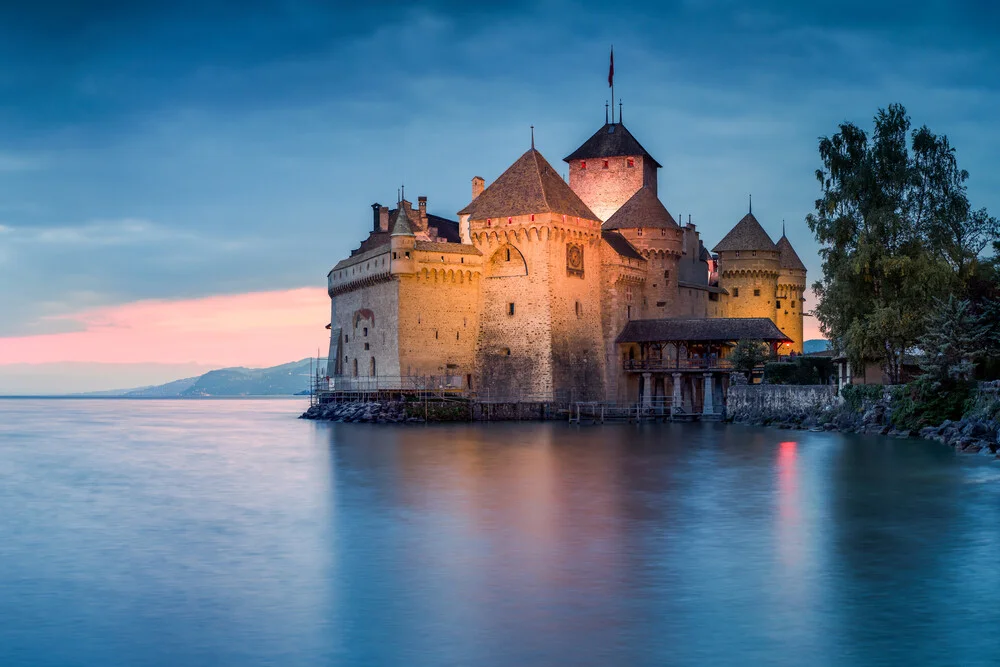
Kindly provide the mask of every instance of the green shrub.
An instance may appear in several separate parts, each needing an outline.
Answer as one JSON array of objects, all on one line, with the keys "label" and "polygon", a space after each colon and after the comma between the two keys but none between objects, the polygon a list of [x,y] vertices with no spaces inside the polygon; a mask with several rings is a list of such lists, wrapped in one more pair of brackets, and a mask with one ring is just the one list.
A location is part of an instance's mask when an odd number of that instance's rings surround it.
[{"label": "green shrub", "polygon": [[769,362],[764,365],[764,381],[769,384],[796,384],[795,379],[798,369],[797,365],[789,362]]},{"label": "green shrub", "polygon": [[770,362],[764,365],[764,380],[770,384],[807,385],[828,384],[833,373],[833,364],[831,358],[799,356],[789,361],[775,362]]},{"label": "green shrub", "polygon": [[854,412],[862,412],[865,407],[865,403],[872,403],[881,399],[884,392],[884,387],[880,385],[852,385],[845,385],[841,390],[840,393],[849,409]]},{"label": "green shrub", "polygon": [[936,426],[947,420],[957,420],[961,418],[975,390],[975,382],[960,380],[943,383],[924,377],[893,389],[891,421],[895,427],[902,429],[917,430],[924,426]]}]

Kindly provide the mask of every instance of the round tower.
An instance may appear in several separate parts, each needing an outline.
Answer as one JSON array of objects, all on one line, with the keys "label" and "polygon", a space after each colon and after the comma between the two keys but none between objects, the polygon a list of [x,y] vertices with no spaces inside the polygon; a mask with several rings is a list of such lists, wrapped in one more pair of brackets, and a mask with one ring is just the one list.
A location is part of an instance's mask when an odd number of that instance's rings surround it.
[{"label": "round tower", "polygon": [[780,272],[779,250],[754,216],[749,212],[712,250],[719,255],[718,275],[720,287],[728,292],[726,316],[740,318],[759,318],[766,317],[778,324],[775,302],[777,298],[777,283]]},{"label": "round tower", "polygon": [[777,280],[776,301],[776,324],[793,342],[788,349],[799,354],[803,354],[804,336],[804,294],[806,287],[806,269],[784,233],[776,245],[779,252],[779,275]]}]

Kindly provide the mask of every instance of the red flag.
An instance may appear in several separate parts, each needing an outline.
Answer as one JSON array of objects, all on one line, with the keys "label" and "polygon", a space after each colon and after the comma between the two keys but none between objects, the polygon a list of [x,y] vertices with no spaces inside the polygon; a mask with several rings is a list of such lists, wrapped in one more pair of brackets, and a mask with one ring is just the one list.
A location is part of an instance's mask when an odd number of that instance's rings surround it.
[{"label": "red flag", "polygon": [[610,61],[610,65],[608,77],[608,83],[609,87],[613,87],[614,65],[613,46],[611,50]]}]

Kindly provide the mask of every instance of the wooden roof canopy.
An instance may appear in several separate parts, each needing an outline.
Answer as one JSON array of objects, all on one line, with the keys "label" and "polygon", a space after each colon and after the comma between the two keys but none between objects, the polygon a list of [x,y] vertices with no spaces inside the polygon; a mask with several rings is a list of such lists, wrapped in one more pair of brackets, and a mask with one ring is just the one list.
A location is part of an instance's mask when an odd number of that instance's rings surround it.
[{"label": "wooden roof canopy", "polygon": [[662,319],[630,320],[616,339],[616,343],[711,342],[732,342],[742,340],[761,340],[767,342],[793,342],[768,318],[666,318]]}]

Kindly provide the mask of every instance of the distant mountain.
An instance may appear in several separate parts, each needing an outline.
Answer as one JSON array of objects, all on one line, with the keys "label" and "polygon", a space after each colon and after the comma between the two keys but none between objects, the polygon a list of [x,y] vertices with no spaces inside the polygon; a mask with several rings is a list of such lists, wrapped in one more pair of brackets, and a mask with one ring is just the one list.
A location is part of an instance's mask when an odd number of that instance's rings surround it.
[{"label": "distant mountain", "polygon": [[261,369],[238,367],[213,370],[200,376],[176,380],[160,385],[113,391],[92,392],[82,395],[136,398],[169,398],[295,395],[308,395],[311,359],[304,360]]},{"label": "distant mountain", "polygon": [[825,351],[830,349],[830,342],[825,339],[813,339],[804,341],[803,347],[804,353],[808,354],[811,353]]}]

